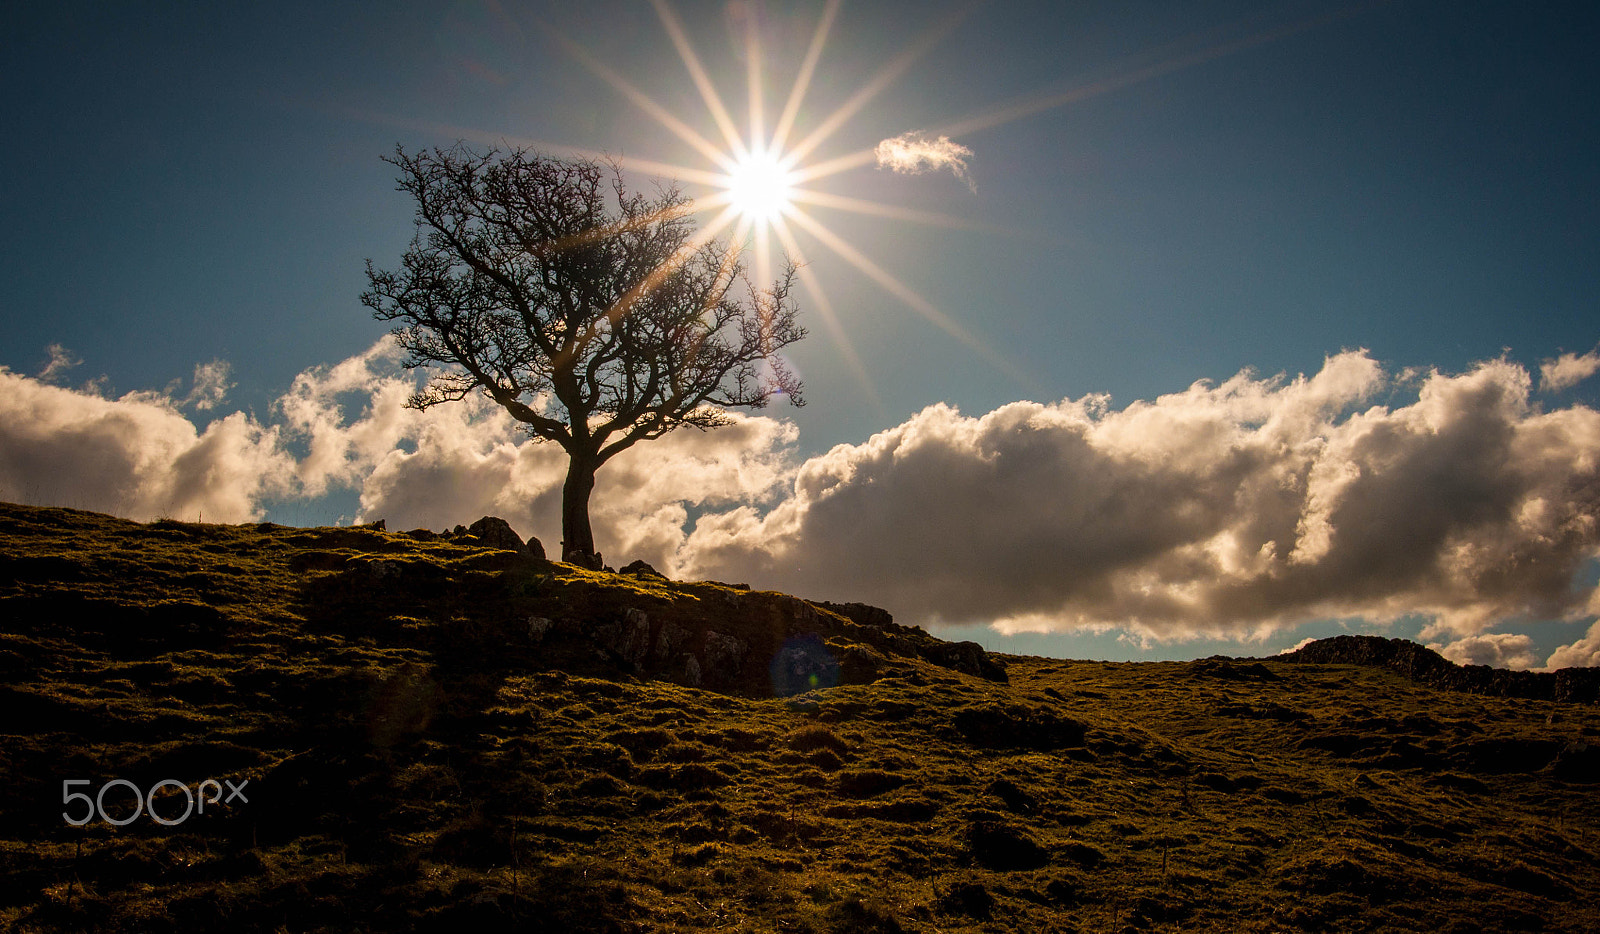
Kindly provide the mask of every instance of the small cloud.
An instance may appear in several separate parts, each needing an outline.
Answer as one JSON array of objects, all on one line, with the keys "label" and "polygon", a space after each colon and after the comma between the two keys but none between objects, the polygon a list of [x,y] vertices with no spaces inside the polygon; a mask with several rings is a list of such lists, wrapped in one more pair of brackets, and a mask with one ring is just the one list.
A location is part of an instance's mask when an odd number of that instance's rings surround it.
[{"label": "small cloud", "polygon": [[1296,652],[1318,640],[1314,637],[1305,637],[1294,645],[1284,649],[1277,653],[1279,655],[1287,655]]},{"label": "small cloud", "polygon": [[973,156],[972,150],[952,141],[946,136],[931,137],[919,131],[910,131],[899,136],[881,141],[875,149],[878,166],[900,174],[916,175],[948,169],[975,193],[975,185],[968,170],[967,160]]},{"label": "small cloud", "polygon": [[40,382],[51,383],[64,374],[68,370],[81,364],[81,360],[73,358],[69,351],[62,344],[53,343],[46,349],[50,359],[38,374],[37,378]]},{"label": "small cloud", "polygon": [[1544,392],[1558,392],[1572,387],[1581,382],[1600,370],[1600,352],[1593,350],[1583,355],[1566,353],[1555,359],[1543,362],[1540,369],[1541,377],[1540,389]]},{"label": "small cloud", "polygon": [[227,380],[232,367],[227,361],[215,359],[208,363],[196,365],[191,392],[181,401],[180,406],[191,406],[200,411],[207,411],[220,405],[233,384]]},{"label": "small cloud", "polygon": [[1486,633],[1467,637],[1443,646],[1435,645],[1428,646],[1445,658],[1462,665],[1482,665],[1520,670],[1537,667],[1539,660],[1535,654],[1531,637],[1525,634],[1503,633]]}]

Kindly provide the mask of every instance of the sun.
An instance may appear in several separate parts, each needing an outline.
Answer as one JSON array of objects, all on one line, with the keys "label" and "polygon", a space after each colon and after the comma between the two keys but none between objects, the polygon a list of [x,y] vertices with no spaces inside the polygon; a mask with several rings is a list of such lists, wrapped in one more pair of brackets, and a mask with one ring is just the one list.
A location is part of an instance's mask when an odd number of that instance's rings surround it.
[{"label": "sun", "polygon": [[725,186],[729,203],[743,217],[754,222],[772,223],[789,211],[793,190],[794,174],[784,166],[783,161],[774,153],[752,151],[735,160],[734,166],[727,174]]}]

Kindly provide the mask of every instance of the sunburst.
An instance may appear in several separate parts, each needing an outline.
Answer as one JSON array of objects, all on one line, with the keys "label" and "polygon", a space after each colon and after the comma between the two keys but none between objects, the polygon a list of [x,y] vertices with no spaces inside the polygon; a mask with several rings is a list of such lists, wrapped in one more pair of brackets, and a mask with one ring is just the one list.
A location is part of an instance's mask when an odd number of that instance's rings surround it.
[{"label": "sunburst", "polygon": [[831,337],[868,397],[876,402],[876,390],[807,257],[797,231],[846,261],[928,320],[1010,374],[1020,378],[1016,368],[804,206],[959,228],[982,227],[959,218],[816,190],[806,184],[875,162],[871,150],[818,162],[806,160],[849,120],[955,26],[963,14],[954,14],[933,25],[798,142],[790,145],[800,111],[840,6],[839,0],[826,2],[781,112],[767,130],[763,54],[756,17],[746,17],[745,47],[747,67],[748,120],[741,130],[696,52],[686,29],[666,0],[651,0],[666,34],[675,47],[723,142],[716,144],[573,41],[556,36],[582,64],[707,160],[709,167],[674,165],[636,157],[619,159],[625,166],[704,186],[708,193],[695,199],[692,210],[711,214],[693,242],[695,247],[729,232],[732,251],[751,253],[757,281],[770,281],[777,251],[797,265],[800,281]]},{"label": "sunburst", "polygon": [[[748,120],[742,131],[721,98],[679,18],[666,0],[650,0],[702,99],[722,142],[712,141],[547,22],[538,25],[574,58],[707,160],[705,165],[691,166],[527,138],[515,141],[554,154],[607,159],[628,169],[703,187],[707,194],[692,201],[691,210],[711,215],[676,259],[652,273],[640,287],[649,288],[687,254],[729,232],[728,263],[749,250],[759,281],[770,281],[774,244],[796,264],[798,275],[826,327],[869,399],[877,400],[871,382],[795,231],[847,262],[927,320],[1024,385],[1032,380],[806,208],[810,207],[1012,237],[1028,235],[946,215],[808,188],[813,182],[876,163],[874,148],[816,160],[810,157],[919,58],[946,37],[973,7],[965,4],[931,25],[796,143],[789,140],[840,7],[840,0],[826,1],[783,108],[769,133],[766,122],[763,52],[755,16],[746,16]],[[1370,0],[1304,19],[1265,27],[1256,19],[1177,43],[1102,79],[1008,101],[929,130],[929,134],[954,136],[993,127],[1202,64],[1342,19],[1371,4]],[[349,111],[349,116],[430,131],[448,137],[512,141],[506,136],[470,128]]]},{"label": "sunburst", "polygon": [[[699,58],[688,33],[667,0],[650,0],[723,141],[713,142],[576,43],[545,26],[576,59],[707,160],[708,168],[629,157],[616,160],[626,167],[702,186],[709,193],[694,200],[692,210],[712,214],[690,245],[694,250],[724,233],[731,232],[730,257],[749,249],[759,281],[770,281],[774,244],[798,266],[799,276],[823,322],[870,399],[877,399],[870,379],[807,257],[797,231],[848,263],[927,320],[1024,385],[1031,383],[1020,370],[806,208],[810,207],[1015,236],[1016,231],[1002,231],[956,217],[808,188],[811,183],[877,162],[872,148],[815,161],[810,157],[919,58],[945,38],[972,8],[964,5],[930,26],[796,143],[789,140],[840,7],[840,0],[826,0],[782,111],[768,132],[766,119],[763,52],[756,15],[744,18],[749,118],[741,131]],[[1095,82],[1009,102],[934,129],[949,136],[992,127],[1210,61],[1320,25],[1349,14],[1344,10],[1263,30],[1258,28],[1233,39],[1168,50],[1154,61]],[[553,150],[595,155],[590,150],[544,144]]]}]

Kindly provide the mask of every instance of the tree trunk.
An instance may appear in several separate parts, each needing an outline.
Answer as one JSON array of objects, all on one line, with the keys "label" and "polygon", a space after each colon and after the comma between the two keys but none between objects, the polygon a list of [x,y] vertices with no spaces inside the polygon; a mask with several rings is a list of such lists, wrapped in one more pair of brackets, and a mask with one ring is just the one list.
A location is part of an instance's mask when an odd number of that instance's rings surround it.
[{"label": "tree trunk", "polygon": [[588,509],[589,498],[593,490],[597,466],[590,457],[574,453],[570,457],[568,473],[563,488],[562,519],[562,561],[598,571],[603,566],[600,555],[596,553]]}]

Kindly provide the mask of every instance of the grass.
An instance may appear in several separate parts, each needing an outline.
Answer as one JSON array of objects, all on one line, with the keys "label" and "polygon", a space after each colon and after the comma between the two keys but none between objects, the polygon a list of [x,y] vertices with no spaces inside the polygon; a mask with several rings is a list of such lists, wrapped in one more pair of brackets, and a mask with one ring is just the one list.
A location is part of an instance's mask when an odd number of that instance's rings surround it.
[{"label": "grass", "polygon": [[[953,931],[1591,931],[1600,929],[1600,818],[1580,746],[1600,743],[1600,711],[1591,705],[1442,691],[1378,667],[1284,662],[1107,663],[1004,656],[1005,682],[940,665],[937,641],[916,629],[863,625],[796,598],[707,582],[687,584],[584,571],[453,541],[422,541],[387,531],[127,522],[87,512],[0,505],[0,781],[0,928],[28,931],[267,931],[431,930],[844,932]],[[246,782],[247,798],[178,824],[66,824],[61,782],[86,778],[92,791],[118,777],[146,790],[161,780]],[[780,698],[774,658],[794,659],[795,645],[828,662],[806,670],[835,684]],[[691,677],[681,660],[742,644],[743,662]],[[105,799],[116,814],[133,809],[126,789]],[[182,794],[157,806],[182,811]]]}]

